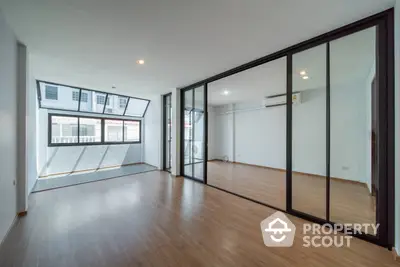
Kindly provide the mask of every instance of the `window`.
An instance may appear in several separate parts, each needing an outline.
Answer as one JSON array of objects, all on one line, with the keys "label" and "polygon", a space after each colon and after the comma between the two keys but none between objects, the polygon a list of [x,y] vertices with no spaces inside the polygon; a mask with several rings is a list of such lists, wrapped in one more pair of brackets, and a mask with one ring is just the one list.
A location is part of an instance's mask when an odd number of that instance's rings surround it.
[{"label": "window", "polygon": [[79,91],[73,91],[72,94],[72,100],[75,101],[79,101]]},{"label": "window", "polygon": [[49,100],[58,100],[58,88],[55,86],[46,85],[45,90],[45,98]]},{"label": "window", "polygon": [[94,143],[101,142],[101,119],[89,118],[79,118],[79,142],[82,143]]},{"label": "window", "polygon": [[134,98],[130,98],[126,111],[125,115],[130,116],[139,117],[143,117],[150,102],[149,100],[140,99]]},{"label": "window", "polygon": [[104,128],[105,136],[105,142],[122,142],[123,140],[123,121],[121,120],[105,120],[105,130]]},{"label": "window", "polygon": [[110,94],[109,94],[107,99],[108,100],[106,101],[111,103],[107,103],[107,107],[104,113],[109,114],[120,115],[124,115],[125,109],[126,104],[128,100],[128,97],[121,96]]},{"label": "window", "polygon": [[37,94],[40,108],[85,112],[108,114],[119,116],[144,117],[147,107],[150,102],[149,100],[136,98],[108,93],[87,89],[85,89],[48,82],[41,81],[37,81]]},{"label": "window", "polygon": [[140,121],[124,121],[124,142],[140,142]]},{"label": "window", "polygon": [[99,95],[97,95],[97,104],[102,105],[106,104],[105,103],[105,96]]},{"label": "window", "polygon": [[125,109],[127,103],[127,99],[125,98],[119,98],[119,106],[121,109]]},{"label": "window", "polygon": [[118,144],[141,143],[141,120],[125,120],[101,118],[81,116],[74,116],[58,114],[49,114],[49,121],[51,122],[49,134],[49,146],[68,146],[85,145]]},{"label": "window", "polygon": [[71,87],[52,84],[46,83],[39,83],[38,91],[38,95],[43,97],[39,97],[40,103],[40,107],[43,108],[56,109],[65,110],[78,111],[79,101],[79,95],[80,89]]},{"label": "window", "polygon": [[105,100],[106,94],[104,93],[93,91],[85,90],[81,90],[82,95],[81,96],[81,100],[79,108],[79,111],[85,112],[102,113],[103,113],[104,109]]},{"label": "window", "polygon": [[77,129],[78,127],[78,118],[74,117],[56,116],[52,116],[51,119],[51,135],[49,138],[49,142],[52,144],[70,144],[77,143],[78,141]]},{"label": "window", "polygon": [[81,102],[87,103],[88,101],[88,94],[83,92],[81,94]]}]

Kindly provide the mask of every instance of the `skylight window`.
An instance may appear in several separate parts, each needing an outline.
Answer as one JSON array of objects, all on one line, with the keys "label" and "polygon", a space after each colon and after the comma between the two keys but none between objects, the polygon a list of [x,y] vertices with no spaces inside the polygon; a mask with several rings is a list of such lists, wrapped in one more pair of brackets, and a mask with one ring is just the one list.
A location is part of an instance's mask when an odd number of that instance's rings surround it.
[{"label": "skylight window", "polygon": [[107,114],[121,116],[140,117],[144,117],[145,113],[150,102],[150,100],[137,98],[126,96],[107,93],[88,89],[84,89],[43,81],[37,81],[38,96],[40,105],[40,108],[52,109],[83,112],[90,113]]}]

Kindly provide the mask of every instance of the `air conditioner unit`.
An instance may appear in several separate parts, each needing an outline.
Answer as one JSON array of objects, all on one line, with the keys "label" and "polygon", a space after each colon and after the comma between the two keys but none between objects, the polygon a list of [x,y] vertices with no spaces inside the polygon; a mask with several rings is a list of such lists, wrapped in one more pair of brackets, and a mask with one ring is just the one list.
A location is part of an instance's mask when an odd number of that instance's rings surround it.
[{"label": "air conditioner unit", "polygon": [[[269,96],[264,98],[263,102],[263,106],[266,107],[271,107],[283,105],[286,105],[286,95],[272,95],[274,96]],[[301,93],[293,93],[292,96],[292,103],[293,105],[300,104],[301,102]]]}]

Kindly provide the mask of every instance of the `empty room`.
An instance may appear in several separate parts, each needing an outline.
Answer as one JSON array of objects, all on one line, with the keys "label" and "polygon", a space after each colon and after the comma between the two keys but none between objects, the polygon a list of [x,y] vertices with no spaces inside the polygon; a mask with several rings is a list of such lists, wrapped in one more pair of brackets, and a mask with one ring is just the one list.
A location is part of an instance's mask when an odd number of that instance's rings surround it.
[{"label": "empty room", "polygon": [[400,267],[400,67],[400,0],[273,1],[191,0],[141,1],[63,0],[0,0],[0,191],[0,267],[20,267],[225,266]]}]

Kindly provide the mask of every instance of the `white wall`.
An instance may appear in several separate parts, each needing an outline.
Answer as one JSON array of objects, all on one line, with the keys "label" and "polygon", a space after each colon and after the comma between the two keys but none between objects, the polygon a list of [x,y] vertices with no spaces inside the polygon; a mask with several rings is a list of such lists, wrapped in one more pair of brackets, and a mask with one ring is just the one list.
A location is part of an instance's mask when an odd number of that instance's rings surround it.
[{"label": "white wall", "polygon": [[[209,150],[215,159],[234,161],[234,130],[233,132],[234,126],[233,121],[234,115],[230,111],[234,108],[233,105],[225,105],[223,106],[213,107],[213,112],[209,112],[208,116],[208,120],[214,121],[214,124],[210,124],[207,130],[213,132],[211,137],[208,138],[212,140],[215,144],[212,148],[210,143],[209,146]],[[212,116],[216,116],[213,119]],[[213,130],[213,126],[215,129]]]},{"label": "white wall", "polygon": [[[36,94],[36,82],[32,76],[30,68],[28,68],[28,79],[27,102],[27,111],[26,115],[27,125],[27,132],[29,133],[27,136],[27,192],[29,196],[33,188],[38,177],[38,170],[37,159],[38,161],[37,152],[37,122],[38,102]],[[28,60],[28,66],[30,66],[29,59]]]},{"label": "white wall", "polygon": [[[330,164],[331,170],[331,176],[365,183],[370,182],[370,175],[371,169],[366,166],[368,156],[371,152],[371,150],[366,151],[370,132],[367,131],[367,113],[371,113],[371,106],[367,107],[367,96],[366,83],[365,81],[360,84],[357,83],[344,86],[331,85],[331,146],[331,160]],[[368,91],[371,92],[371,83]]]},{"label": "white wall", "polygon": [[141,144],[104,145],[86,146],[54,147],[48,147],[48,113],[71,114],[70,112],[54,111],[43,109],[38,110],[38,144],[38,166],[39,176],[51,175],[51,174],[98,168],[119,165],[143,162],[142,153],[143,140]]},{"label": "white wall", "polygon": [[160,169],[162,168],[162,96],[157,96],[150,99],[151,101],[146,112],[144,123],[144,161],[149,164],[155,166]]},{"label": "white wall", "polygon": [[0,132],[0,223],[0,244],[14,221],[17,211],[17,194],[15,184],[17,177],[17,41],[13,33],[6,23],[1,13],[0,16],[0,105],[0,125],[2,125]]},{"label": "white wall", "polygon": [[176,176],[180,174],[180,125],[181,121],[180,108],[180,90],[176,88],[172,91],[171,101],[172,107],[172,117],[171,121],[172,125],[171,136],[172,140],[171,141],[171,174]]},{"label": "white wall", "polygon": [[395,13],[395,139],[395,167],[396,165],[395,176],[396,185],[395,194],[395,236],[395,243],[398,255],[400,255],[400,142],[399,138],[400,134],[400,79],[399,75],[400,71],[400,0],[396,0]]},{"label": "white wall", "polygon": [[[286,168],[286,106],[262,108],[260,101],[236,104],[232,107],[213,108],[214,113],[209,113],[209,117],[214,115],[214,127],[212,139],[216,139],[212,149],[214,158],[221,159],[225,156],[229,156],[229,161],[233,161],[282,169]],[[331,92],[331,176],[364,182],[366,178],[366,104],[366,96],[365,83],[345,86],[335,86]],[[296,171],[321,175],[326,175],[326,95],[323,89],[302,91],[302,103],[293,106],[293,170]],[[245,110],[239,112],[223,114],[223,109]]]}]

